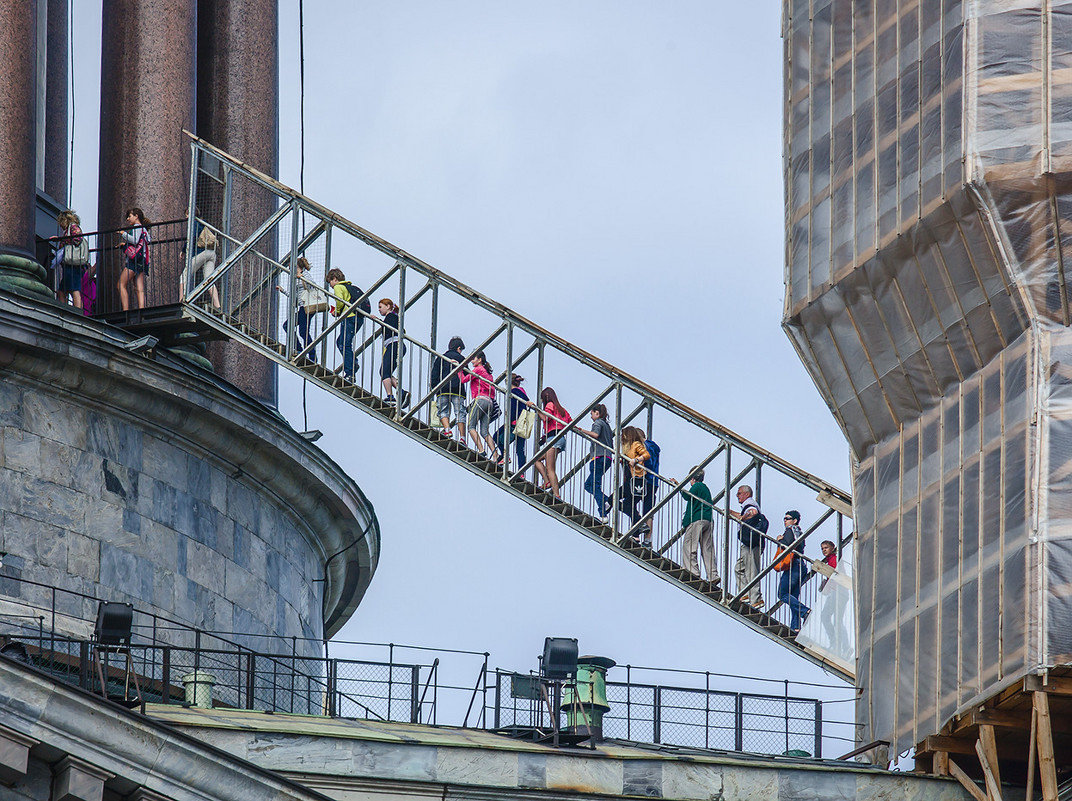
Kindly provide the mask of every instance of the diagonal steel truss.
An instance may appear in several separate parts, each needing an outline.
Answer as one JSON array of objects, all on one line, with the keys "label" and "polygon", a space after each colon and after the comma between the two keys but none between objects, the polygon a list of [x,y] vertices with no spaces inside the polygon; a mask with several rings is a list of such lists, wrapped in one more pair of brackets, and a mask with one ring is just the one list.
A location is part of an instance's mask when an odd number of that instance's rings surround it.
[{"label": "diagonal steel truss", "polygon": [[[758,501],[769,498],[781,508],[800,508],[811,533],[837,544],[839,555],[851,539],[851,495],[758,445],[293,190],[191,135],[192,167],[184,312],[432,449],[454,462],[844,679],[853,682],[854,654],[815,653],[798,643],[788,627],[789,611],[781,601],[765,610],[754,607],[759,594],[773,602],[781,576],[766,564],[750,582],[729,593],[723,583],[741,554],[738,526],[727,503],[735,487],[749,483]],[[491,394],[508,416],[512,374],[535,376],[533,399],[553,384],[572,417],[540,414],[541,437],[532,436],[524,458],[484,458],[474,446],[491,449],[491,441],[472,435],[472,448],[445,433],[435,403],[447,382],[430,380],[448,326],[477,332],[487,362],[505,365],[495,376]],[[644,440],[661,444],[661,464],[635,467],[642,475],[631,491],[633,466],[607,452],[610,513],[598,508],[592,490],[593,441],[587,414],[600,403],[606,408],[617,444],[628,425],[641,429]],[[710,508],[716,564],[708,566],[708,580],[688,571],[682,518],[689,500],[686,478],[700,468],[713,488]],[[327,269],[341,265],[357,287],[376,275],[359,297],[343,304],[323,283]],[[376,296],[397,302],[398,326],[389,328],[379,317]],[[511,454],[518,448],[511,425],[502,426],[501,453]],[[353,371],[345,375],[342,348],[352,324]],[[560,497],[540,487],[551,464],[559,477]],[[206,227],[218,242],[211,254],[194,244]],[[810,606],[817,593],[818,581],[805,581],[800,598]],[[772,556],[776,522],[772,520],[765,554]],[[301,257],[310,265],[300,278],[295,267]],[[372,313],[360,310],[365,299],[372,299]],[[394,365],[387,343],[396,339]]]}]

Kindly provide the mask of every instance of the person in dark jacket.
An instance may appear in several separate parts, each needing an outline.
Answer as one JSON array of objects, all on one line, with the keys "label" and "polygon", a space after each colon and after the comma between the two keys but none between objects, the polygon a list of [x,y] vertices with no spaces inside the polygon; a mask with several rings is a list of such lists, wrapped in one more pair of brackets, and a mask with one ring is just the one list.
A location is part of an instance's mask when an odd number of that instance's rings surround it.
[{"label": "person in dark jacket", "polygon": [[461,336],[453,336],[449,341],[447,350],[436,360],[432,370],[432,381],[433,389],[446,379],[448,381],[440,388],[436,401],[437,411],[442,427],[443,437],[452,438],[451,415],[453,410],[453,419],[458,427],[459,442],[465,443],[466,397],[466,386],[469,376],[460,366],[464,359],[463,353],[465,346]]},{"label": "person in dark jacket", "polygon": [[790,609],[790,628],[793,635],[798,633],[803,619],[809,614],[810,609],[799,600],[802,583],[807,572],[807,565],[804,555],[804,539],[800,524],[800,513],[796,510],[788,510],[784,517],[785,530],[777,539],[778,544],[784,549],[793,553],[788,569],[781,572],[779,580],[778,599]]},{"label": "person in dark jacket", "polygon": [[[520,414],[529,404],[529,399],[521,384],[525,378],[514,372],[511,377],[511,385],[509,419],[510,432],[514,432]],[[498,455],[499,453],[498,466],[505,463],[505,447],[506,423],[504,422],[494,436]],[[517,460],[517,467],[524,465],[526,460],[526,449],[525,438],[515,436],[513,438]]]}]

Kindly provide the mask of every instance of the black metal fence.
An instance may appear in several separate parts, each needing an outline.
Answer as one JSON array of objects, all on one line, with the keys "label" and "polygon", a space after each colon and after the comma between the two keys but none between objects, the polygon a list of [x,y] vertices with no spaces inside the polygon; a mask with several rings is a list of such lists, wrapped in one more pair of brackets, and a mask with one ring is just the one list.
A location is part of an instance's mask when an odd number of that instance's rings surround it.
[{"label": "black metal fence", "polygon": [[[822,702],[817,699],[643,683],[607,681],[607,698],[610,711],[603,716],[604,737],[677,746],[768,754],[805,753],[810,756],[821,756],[823,732]],[[490,718],[494,728],[523,727],[550,727],[550,715],[544,702],[511,697],[512,672],[496,671]],[[560,716],[559,724],[565,726],[565,716]]]},{"label": "black metal fence", "polygon": [[[145,283],[146,295],[146,308],[177,303],[179,298],[179,277],[183,267],[187,230],[187,219],[180,219],[154,223],[150,227],[149,263],[150,267]],[[89,313],[96,316],[121,310],[117,285],[122,270],[126,264],[126,257],[123,251],[120,229],[89,232],[83,234],[89,245],[89,278],[93,283],[94,303]],[[64,246],[64,239],[38,239],[36,257],[46,268],[48,275],[46,282],[54,292],[59,288],[60,274],[51,265],[56,248]],[[132,281],[129,289],[131,308],[137,308],[135,288]]]},{"label": "black metal fence", "polygon": [[[344,718],[413,723],[438,724],[441,690],[452,694],[451,717],[465,708],[464,725],[492,728],[551,726],[548,710],[541,703],[511,696],[512,672],[488,668],[488,653],[362,643],[386,650],[387,661],[308,655],[323,650],[323,644],[274,637],[280,648],[271,652],[246,647],[221,634],[193,628],[155,614],[135,612],[130,648],[131,670],[127,670],[126,653],[100,652],[106,696],[130,699],[131,674],[138,675],[143,703],[183,704],[196,702],[195,691],[210,681],[209,702],[216,707],[320,715]],[[608,712],[603,719],[605,737],[688,747],[772,754],[794,753],[821,756],[824,733],[824,722],[822,701],[789,695],[789,682],[781,695],[712,689],[711,679],[728,678],[709,673],[692,673],[705,686],[693,687],[634,681],[634,675],[673,673],[677,677],[689,672],[624,666],[626,681],[607,681]],[[25,660],[59,679],[97,693],[103,692],[94,658],[96,646],[89,634],[99,599],[22,579],[5,570],[0,579],[0,591],[25,603],[7,602],[7,613],[0,616],[0,651]],[[482,662],[475,684],[465,686],[441,680],[438,656],[430,664],[395,660],[396,650],[477,656]]]}]

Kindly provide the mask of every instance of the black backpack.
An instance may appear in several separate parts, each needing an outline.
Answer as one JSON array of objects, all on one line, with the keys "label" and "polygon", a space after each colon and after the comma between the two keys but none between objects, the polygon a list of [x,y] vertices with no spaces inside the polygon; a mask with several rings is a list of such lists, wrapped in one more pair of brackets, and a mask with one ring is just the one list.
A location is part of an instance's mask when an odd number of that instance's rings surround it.
[{"label": "black backpack", "polygon": [[766,534],[769,526],[769,521],[761,512],[747,520],[742,520],[738,536],[742,544],[751,547],[759,546],[762,551],[766,539],[761,534]]},{"label": "black backpack", "polygon": [[[362,290],[354,285],[349,281],[340,281],[340,283],[345,286],[349,296],[349,300],[347,304],[351,303],[357,298],[364,294]],[[364,298],[358,305],[359,309],[366,314],[371,314],[371,305],[368,298]]]}]

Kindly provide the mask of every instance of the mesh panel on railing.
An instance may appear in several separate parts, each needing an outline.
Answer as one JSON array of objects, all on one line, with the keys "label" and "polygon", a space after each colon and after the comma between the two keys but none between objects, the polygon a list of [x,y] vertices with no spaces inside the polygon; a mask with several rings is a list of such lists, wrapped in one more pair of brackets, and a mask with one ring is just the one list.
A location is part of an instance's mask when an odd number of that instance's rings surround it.
[{"label": "mesh panel on railing", "polygon": [[789,751],[801,751],[814,756],[816,737],[816,706],[814,701],[780,697],[742,694],[742,750],[760,753],[780,754]]},{"label": "mesh panel on railing", "polygon": [[335,685],[338,701],[337,715],[341,717],[368,718],[408,722],[417,718],[415,707],[419,692],[419,666],[404,664],[389,664],[347,660],[336,660],[336,670]]}]

